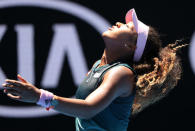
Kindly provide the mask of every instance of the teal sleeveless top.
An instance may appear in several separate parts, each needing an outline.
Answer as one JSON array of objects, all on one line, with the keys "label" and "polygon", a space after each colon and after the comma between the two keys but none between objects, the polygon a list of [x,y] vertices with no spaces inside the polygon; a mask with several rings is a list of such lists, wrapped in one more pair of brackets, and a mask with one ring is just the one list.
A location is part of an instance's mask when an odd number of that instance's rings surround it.
[{"label": "teal sleeveless top", "polygon": [[[124,97],[119,97],[114,100],[111,104],[102,111],[93,117],[89,119],[84,119],[76,117],[75,120],[76,131],[126,131],[128,127],[129,119],[131,112],[133,101],[135,94],[135,88],[133,91],[130,96]],[[137,75],[133,68],[132,68],[128,65],[127,64],[118,62],[110,64],[107,64],[103,66],[99,67],[98,66],[102,60],[98,60],[94,65],[91,70],[89,74],[88,74],[80,85],[76,92],[76,98],[79,99],[84,99],[91,93],[101,84],[104,74],[110,69],[117,66],[123,66],[127,67],[133,71],[136,77]]]}]

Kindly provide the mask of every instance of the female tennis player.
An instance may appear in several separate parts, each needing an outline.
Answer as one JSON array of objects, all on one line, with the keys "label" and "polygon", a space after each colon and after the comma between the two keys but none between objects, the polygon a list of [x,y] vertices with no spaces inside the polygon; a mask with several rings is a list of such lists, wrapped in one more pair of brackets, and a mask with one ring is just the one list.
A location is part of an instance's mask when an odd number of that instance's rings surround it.
[{"label": "female tennis player", "polygon": [[153,103],[162,98],[172,89],[177,85],[177,83],[181,76],[181,60],[176,54],[178,49],[187,45],[187,44],[178,45],[181,44],[177,41],[173,44],[169,44],[165,47],[162,47],[160,38],[157,32],[154,28],[143,23],[138,19],[135,10],[131,9],[127,13],[125,18],[126,22],[125,24],[118,22],[102,34],[103,39],[105,44],[105,48],[101,59],[96,61],[76,92],[76,98],[67,98],[58,96],[48,91],[36,87],[27,81],[19,75],[18,76],[19,81],[15,80],[8,80],[3,84],[5,93],[12,99],[25,102],[35,103],[46,108],[48,110],[51,108],[67,116],[75,117],[76,131],[127,131],[130,115],[138,113]]}]

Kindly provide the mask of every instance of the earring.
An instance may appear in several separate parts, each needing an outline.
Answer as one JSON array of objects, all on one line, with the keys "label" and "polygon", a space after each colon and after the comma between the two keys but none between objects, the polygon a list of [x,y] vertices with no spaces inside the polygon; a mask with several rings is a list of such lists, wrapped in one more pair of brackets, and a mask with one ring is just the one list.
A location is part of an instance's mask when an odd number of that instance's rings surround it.
[{"label": "earring", "polygon": [[127,44],[125,42],[124,46],[127,48],[129,48]]}]

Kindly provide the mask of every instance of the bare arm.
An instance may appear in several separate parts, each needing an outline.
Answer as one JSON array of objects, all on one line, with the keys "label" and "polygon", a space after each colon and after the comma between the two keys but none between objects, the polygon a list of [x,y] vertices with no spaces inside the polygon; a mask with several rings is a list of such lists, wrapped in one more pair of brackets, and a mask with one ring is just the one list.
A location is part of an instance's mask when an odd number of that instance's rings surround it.
[{"label": "bare arm", "polygon": [[[132,72],[128,69],[126,69],[126,67],[119,66],[121,67],[117,67],[113,68],[105,74],[102,84],[94,91],[84,100],[78,99],[55,96],[55,98],[59,103],[54,109],[66,115],[76,117],[84,118],[88,118],[92,117],[107,107],[116,97],[120,96],[128,91],[132,90],[131,86]],[[13,86],[12,82],[17,82],[13,80],[9,80],[6,82],[10,84],[8,85],[4,85],[4,86],[9,88],[7,91],[8,94],[12,94],[14,92],[9,92],[10,87],[11,89],[15,88],[18,89],[21,87],[15,86]],[[12,98],[13,99],[28,102],[27,99],[33,99],[31,98],[25,98],[19,94],[14,94],[19,97],[13,97],[12,95],[8,96]],[[19,83],[24,84],[22,88],[29,88],[29,84],[28,87],[22,82]],[[38,102],[37,101],[37,98],[33,100],[36,100],[34,103]],[[32,96],[36,97],[39,95],[34,95]],[[36,90],[39,89],[37,88],[33,86]],[[40,94],[38,93],[33,93],[36,94]],[[12,85],[12,87],[8,86]]]}]

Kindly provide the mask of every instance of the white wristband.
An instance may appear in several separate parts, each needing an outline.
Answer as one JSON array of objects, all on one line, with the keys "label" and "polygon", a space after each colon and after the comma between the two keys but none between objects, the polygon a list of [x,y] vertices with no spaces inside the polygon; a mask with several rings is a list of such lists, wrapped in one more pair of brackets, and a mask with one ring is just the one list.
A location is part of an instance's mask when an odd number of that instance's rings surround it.
[{"label": "white wristband", "polygon": [[36,104],[46,108],[49,108],[51,105],[51,101],[53,100],[54,94],[48,91],[41,89],[40,88],[41,93],[40,98],[38,102]]}]

